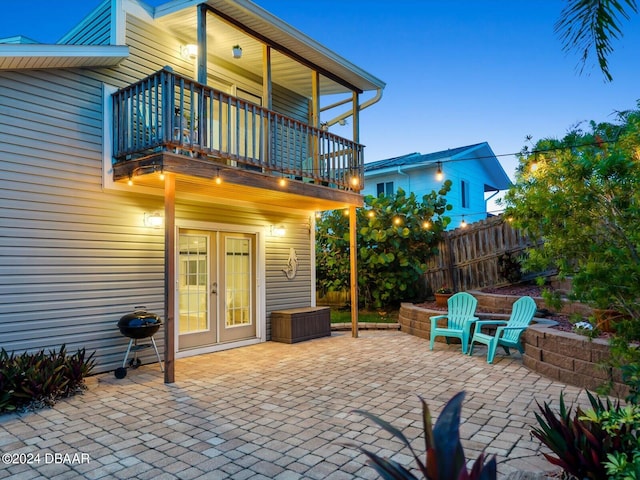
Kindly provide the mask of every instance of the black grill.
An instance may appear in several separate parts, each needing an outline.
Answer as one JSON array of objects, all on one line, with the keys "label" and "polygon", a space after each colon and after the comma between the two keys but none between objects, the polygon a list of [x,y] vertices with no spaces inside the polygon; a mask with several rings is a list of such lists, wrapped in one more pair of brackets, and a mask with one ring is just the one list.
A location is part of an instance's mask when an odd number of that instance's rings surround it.
[{"label": "black grill", "polygon": [[[138,351],[146,348],[153,347],[155,351],[161,371],[164,371],[156,343],[153,337],[158,331],[162,325],[159,315],[146,311],[146,307],[140,306],[135,306],[133,312],[125,315],[118,321],[118,328],[123,335],[130,338],[129,344],[123,362],[122,367],[117,368],[114,373],[116,378],[121,379],[125,377],[127,373],[127,362],[130,352],[133,352],[133,357],[128,364],[130,368],[136,368],[141,365],[141,361],[137,356]],[[147,344],[138,344],[138,340],[150,338],[151,343]]]}]

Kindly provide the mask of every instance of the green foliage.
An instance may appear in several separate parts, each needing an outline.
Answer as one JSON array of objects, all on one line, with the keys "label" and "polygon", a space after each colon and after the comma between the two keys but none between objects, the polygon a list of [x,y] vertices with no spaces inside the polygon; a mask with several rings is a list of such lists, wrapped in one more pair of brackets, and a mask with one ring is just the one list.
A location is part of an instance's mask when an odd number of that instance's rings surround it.
[{"label": "green foliage", "polygon": [[510,252],[506,252],[497,258],[498,273],[510,283],[516,283],[520,281],[522,277],[521,262],[519,258]]},{"label": "green foliage", "polygon": [[586,131],[576,128],[561,139],[545,139],[538,141],[533,150],[523,149],[515,183],[505,197],[507,213],[513,220],[513,224],[537,241],[542,241],[541,247],[530,249],[522,266],[528,271],[537,272],[555,269],[560,277],[572,277],[572,290],[570,298],[600,309],[613,309],[626,315],[630,320],[619,325],[615,334],[621,342],[613,344],[614,361],[620,366],[639,362],[640,350],[631,343],[640,339],[640,110],[619,113],[619,123],[591,123]]},{"label": "green foliage", "polygon": [[622,407],[618,401],[614,405],[608,398],[604,404],[601,399],[587,392],[592,409],[583,411],[578,407],[573,415],[571,407],[567,410],[562,393],[560,397],[560,409],[556,415],[546,402],[543,406],[538,405],[542,415],[535,413],[540,428],[533,428],[532,434],[549,447],[556,456],[544,454],[550,462],[561,467],[566,472],[580,479],[592,479],[611,478],[623,480],[635,479],[640,480],[640,436],[640,406],[631,404]]},{"label": "green foliage", "polygon": [[580,73],[584,69],[587,59],[595,52],[601,72],[607,81],[613,80],[608,65],[608,57],[613,52],[612,41],[622,36],[619,17],[629,20],[631,13],[637,13],[636,0],[567,0],[567,4],[555,26],[555,31],[559,34],[565,51],[576,50],[580,56]]},{"label": "green foliage", "polygon": [[[446,181],[440,191],[425,195],[420,203],[413,192],[408,195],[402,190],[391,196],[365,197],[365,207],[357,210],[357,246],[359,302],[366,307],[381,308],[396,304],[402,300],[416,299],[419,295],[422,276],[426,268],[426,259],[438,254],[437,245],[441,234],[451,220],[443,214],[452,207],[447,204],[444,197],[451,187],[451,181]],[[349,231],[349,219],[341,209],[323,213],[317,224],[316,261],[317,288],[321,291],[337,291],[349,288],[350,254]]]},{"label": "green foliage", "polygon": [[46,354],[44,350],[34,353],[10,354],[4,349],[0,349],[0,413],[13,411],[25,408],[47,405],[53,405],[57,399],[72,395],[84,387],[84,378],[91,372],[94,367],[93,353],[87,357],[85,349],[78,350],[74,355],[68,355],[64,344],[59,351],[51,351]]},{"label": "green foliage", "polygon": [[[544,406],[537,405],[543,415],[535,414],[539,426],[532,429],[533,435],[549,448],[556,456],[544,453],[544,455],[551,463],[560,467],[566,472],[580,479],[597,479],[606,478],[604,465],[607,451],[604,432],[600,424],[581,419],[585,414],[578,406],[573,416],[571,408],[567,409],[564,400],[563,393],[560,397],[560,408],[557,416],[545,401]],[[606,406],[597,398],[587,392],[593,409],[599,412],[612,407],[608,400]]]},{"label": "green foliage", "polygon": [[[427,404],[421,398],[423,417],[423,431],[426,450],[426,461],[423,463],[403,433],[387,422],[374,415],[360,410],[356,412],[370,419],[398,439],[409,449],[417,464],[418,468],[424,477],[429,480],[448,480],[452,479],[465,480],[495,480],[497,476],[497,468],[495,456],[491,457],[485,464],[485,457],[483,453],[474,461],[471,471],[467,470],[464,452],[460,441],[459,426],[464,392],[458,392],[445,406],[435,424],[432,428],[431,414]],[[417,479],[414,475],[396,461],[381,457],[362,447],[358,447],[369,459],[370,464],[384,479]]]}]

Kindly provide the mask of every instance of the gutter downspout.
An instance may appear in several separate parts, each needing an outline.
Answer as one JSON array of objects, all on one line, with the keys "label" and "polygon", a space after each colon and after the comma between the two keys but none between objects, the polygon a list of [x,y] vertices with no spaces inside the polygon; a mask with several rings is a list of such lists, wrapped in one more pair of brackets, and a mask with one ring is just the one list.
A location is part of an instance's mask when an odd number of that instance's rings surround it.
[{"label": "gutter downspout", "polygon": [[[378,102],[382,97],[382,88],[378,88],[374,97],[366,101],[359,106],[358,111],[361,111],[365,109]],[[326,126],[328,127],[340,122],[353,115],[351,111],[348,111],[326,122]],[[331,106],[336,106],[340,104],[340,101],[336,104]],[[346,100],[345,103],[350,100]]]},{"label": "gutter downspout", "polygon": [[410,182],[411,176],[402,170],[400,166],[398,166],[397,169],[397,174],[405,176],[409,177],[408,178],[408,180],[407,191],[411,192]]}]

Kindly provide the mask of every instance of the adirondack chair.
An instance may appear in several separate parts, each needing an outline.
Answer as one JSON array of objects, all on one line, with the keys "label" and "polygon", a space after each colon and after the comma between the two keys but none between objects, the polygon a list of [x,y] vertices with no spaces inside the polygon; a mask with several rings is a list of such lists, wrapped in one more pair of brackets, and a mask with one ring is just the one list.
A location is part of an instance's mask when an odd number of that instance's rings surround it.
[{"label": "adirondack chair", "polygon": [[[531,322],[537,309],[536,303],[531,297],[523,296],[513,304],[511,316],[508,321],[493,320],[476,322],[476,328],[470,344],[469,355],[472,355],[474,342],[486,344],[488,348],[487,355],[487,360],[490,365],[493,362],[497,347],[502,346],[508,356],[510,353],[509,348],[516,348],[520,353],[524,353],[520,340],[521,335]],[[482,333],[482,327],[488,325],[504,325],[498,326],[494,336],[486,333]]]},{"label": "adirondack chair", "polygon": [[[447,302],[448,310],[446,315],[430,316],[431,324],[430,349],[433,350],[434,343],[436,336],[444,336],[448,344],[449,342],[449,337],[460,338],[462,345],[462,352],[466,353],[469,341],[471,325],[479,319],[475,315],[475,311],[477,304],[476,298],[465,292],[459,292],[450,297]],[[447,327],[438,327],[437,320],[447,318]]]}]

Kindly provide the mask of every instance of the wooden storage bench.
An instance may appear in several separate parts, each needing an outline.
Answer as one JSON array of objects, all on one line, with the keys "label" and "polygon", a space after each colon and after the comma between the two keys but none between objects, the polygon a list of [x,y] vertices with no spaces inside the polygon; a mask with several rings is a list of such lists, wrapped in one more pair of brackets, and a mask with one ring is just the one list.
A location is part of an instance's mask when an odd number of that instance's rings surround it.
[{"label": "wooden storage bench", "polygon": [[330,307],[306,307],[275,311],[271,312],[271,340],[286,343],[295,343],[307,340],[331,335],[330,311]]}]

